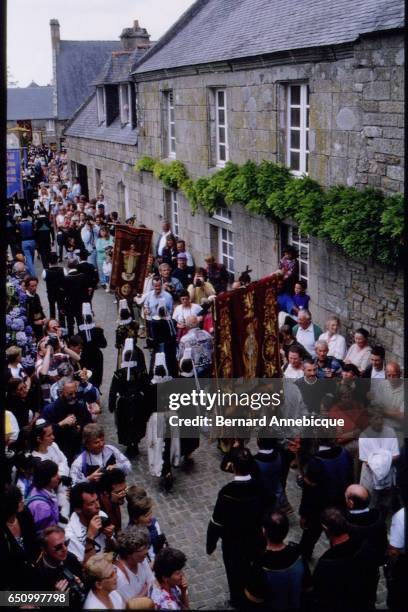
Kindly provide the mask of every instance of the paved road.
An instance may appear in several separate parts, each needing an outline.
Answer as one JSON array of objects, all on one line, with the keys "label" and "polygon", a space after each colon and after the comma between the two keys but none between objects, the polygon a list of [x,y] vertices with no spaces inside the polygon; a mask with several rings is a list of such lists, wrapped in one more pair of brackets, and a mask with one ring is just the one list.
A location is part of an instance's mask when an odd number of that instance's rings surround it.
[{"label": "paved road", "polygon": [[[155,502],[154,512],[170,544],[184,551],[188,559],[186,573],[189,584],[190,601],[192,609],[227,609],[228,588],[219,547],[215,553],[208,558],[205,551],[205,543],[207,526],[219,489],[232,478],[219,469],[221,455],[215,444],[202,437],[200,448],[194,454],[195,464],[191,472],[187,473],[180,468],[174,471],[175,483],[171,492],[167,494],[159,490],[157,479],[151,477],[148,470],[146,445],[143,440],[140,446],[140,455],[132,461],[133,471],[128,480],[129,484],[137,484],[143,486]],[[103,351],[105,360],[102,404],[103,412],[100,418],[105,427],[107,441],[118,445],[113,419],[106,406],[111,376],[116,366],[116,351],[114,347],[114,336],[116,325],[116,307],[111,296],[100,289],[96,291],[93,304],[97,322],[104,328],[109,347]],[[300,491],[295,483],[295,475],[292,470],[289,475],[287,491],[289,500],[294,508],[298,508],[300,499]],[[301,532],[298,522],[298,518],[295,513],[290,519],[291,525],[289,540],[299,541]],[[327,543],[323,535],[315,549],[315,559],[319,557],[327,547]],[[41,282],[39,291],[46,313],[48,304],[44,292],[44,283]],[[378,604],[384,604],[385,596],[383,580],[379,588]]]}]

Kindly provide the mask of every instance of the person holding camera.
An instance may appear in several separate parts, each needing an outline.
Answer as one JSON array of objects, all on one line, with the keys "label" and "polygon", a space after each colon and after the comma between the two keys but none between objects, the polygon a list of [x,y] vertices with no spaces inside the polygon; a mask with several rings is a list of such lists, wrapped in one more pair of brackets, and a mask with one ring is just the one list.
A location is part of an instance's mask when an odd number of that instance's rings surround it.
[{"label": "person holding camera", "polygon": [[197,268],[196,272],[194,276],[193,283],[188,286],[188,292],[190,295],[191,302],[197,304],[201,306],[202,300],[216,295],[216,291],[211,283],[205,280],[206,272],[204,268]]},{"label": "person holding camera", "polygon": [[50,404],[45,406],[42,413],[43,418],[54,425],[54,435],[59,446],[66,456],[70,464],[73,460],[81,450],[81,444],[82,430],[86,424],[92,422],[92,414],[88,409],[85,401],[78,398],[78,383],[67,378],[61,383],[61,389],[59,398]]},{"label": "person holding camera", "polygon": [[41,546],[41,554],[35,565],[37,579],[35,588],[47,591],[51,591],[55,590],[60,592],[69,594],[69,608],[75,610],[81,609],[85,598],[85,591],[83,583],[83,577],[82,566],[75,555],[68,550],[69,541],[67,539],[63,528],[56,525],[45,529],[40,540]]},{"label": "person holding camera", "polygon": [[100,424],[94,423],[89,423],[84,427],[82,437],[84,449],[82,453],[76,458],[72,465],[70,474],[74,485],[80,482],[89,482],[98,483],[105,471],[115,468],[120,468],[125,474],[129,474],[132,468],[129,460],[117,449],[112,445],[105,445],[105,433],[103,428]]},{"label": "person holding camera", "polygon": [[172,269],[169,263],[164,262],[159,265],[159,272],[161,280],[163,285],[163,289],[172,295],[173,298],[177,298],[183,290],[184,288],[181,282],[177,278],[172,275]]},{"label": "person holding camera", "polygon": [[89,558],[99,552],[104,552],[108,548],[115,549],[115,544],[113,539],[114,533],[114,527],[105,512],[101,511],[96,485],[89,482],[83,482],[74,486],[71,490],[70,496],[71,506],[73,509],[70,519],[65,531],[65,536],[69,541],[68,548],[69,552],[73,553],[81,564],[85,564]]}]

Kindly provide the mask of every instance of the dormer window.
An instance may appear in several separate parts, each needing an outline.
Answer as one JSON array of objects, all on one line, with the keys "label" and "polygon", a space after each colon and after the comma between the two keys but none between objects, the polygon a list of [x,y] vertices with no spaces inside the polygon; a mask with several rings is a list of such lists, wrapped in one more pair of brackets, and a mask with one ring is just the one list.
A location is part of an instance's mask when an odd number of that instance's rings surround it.
[{"label": "dormer window", "polygon": [[122,126],[128,125],[130,121],[131,94],[130,89],[131,85],[127,83],[125,84],[121,84],[119,89],[120,103],[120,117]]},{"label": "dormer window", "polygon": [[98,122],[100,126],[106,122],[106,106],[105,91],[103,87],[99,87],[96,90],[97,106],[97,110]]}]

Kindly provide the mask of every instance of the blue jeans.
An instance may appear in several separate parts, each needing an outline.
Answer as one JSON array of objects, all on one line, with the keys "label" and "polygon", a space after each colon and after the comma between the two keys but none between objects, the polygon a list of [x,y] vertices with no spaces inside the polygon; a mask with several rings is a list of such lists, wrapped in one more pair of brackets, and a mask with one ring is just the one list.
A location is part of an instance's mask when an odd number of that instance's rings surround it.
[{"label": "blue jeans", "polygon": [[97,267],[96,254],[96,250],[94,249],[90,254],[88,250],[89,255],[87,261],[95,266],[95,268]]},{"label": "blue jeans", "polygon": [[32,276],[36,276],[36,273],[34,265],[34,261],[36,244],[34,240],[22,240],[22,250],[25,257],[26,266],[28,273]]}]

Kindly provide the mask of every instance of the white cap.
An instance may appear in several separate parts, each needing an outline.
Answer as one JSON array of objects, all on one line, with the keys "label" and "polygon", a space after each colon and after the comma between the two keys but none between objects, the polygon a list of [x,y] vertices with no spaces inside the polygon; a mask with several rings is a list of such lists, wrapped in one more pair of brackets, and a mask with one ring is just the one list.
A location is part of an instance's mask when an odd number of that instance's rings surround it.
[{"label": "white cap", "polygon": [[134,342],[133,338],[126,338],[123,350],[123,358],[125,361],[125,356],[128,351],[129,351],[132,353],[133,353],[134,347]]}]

